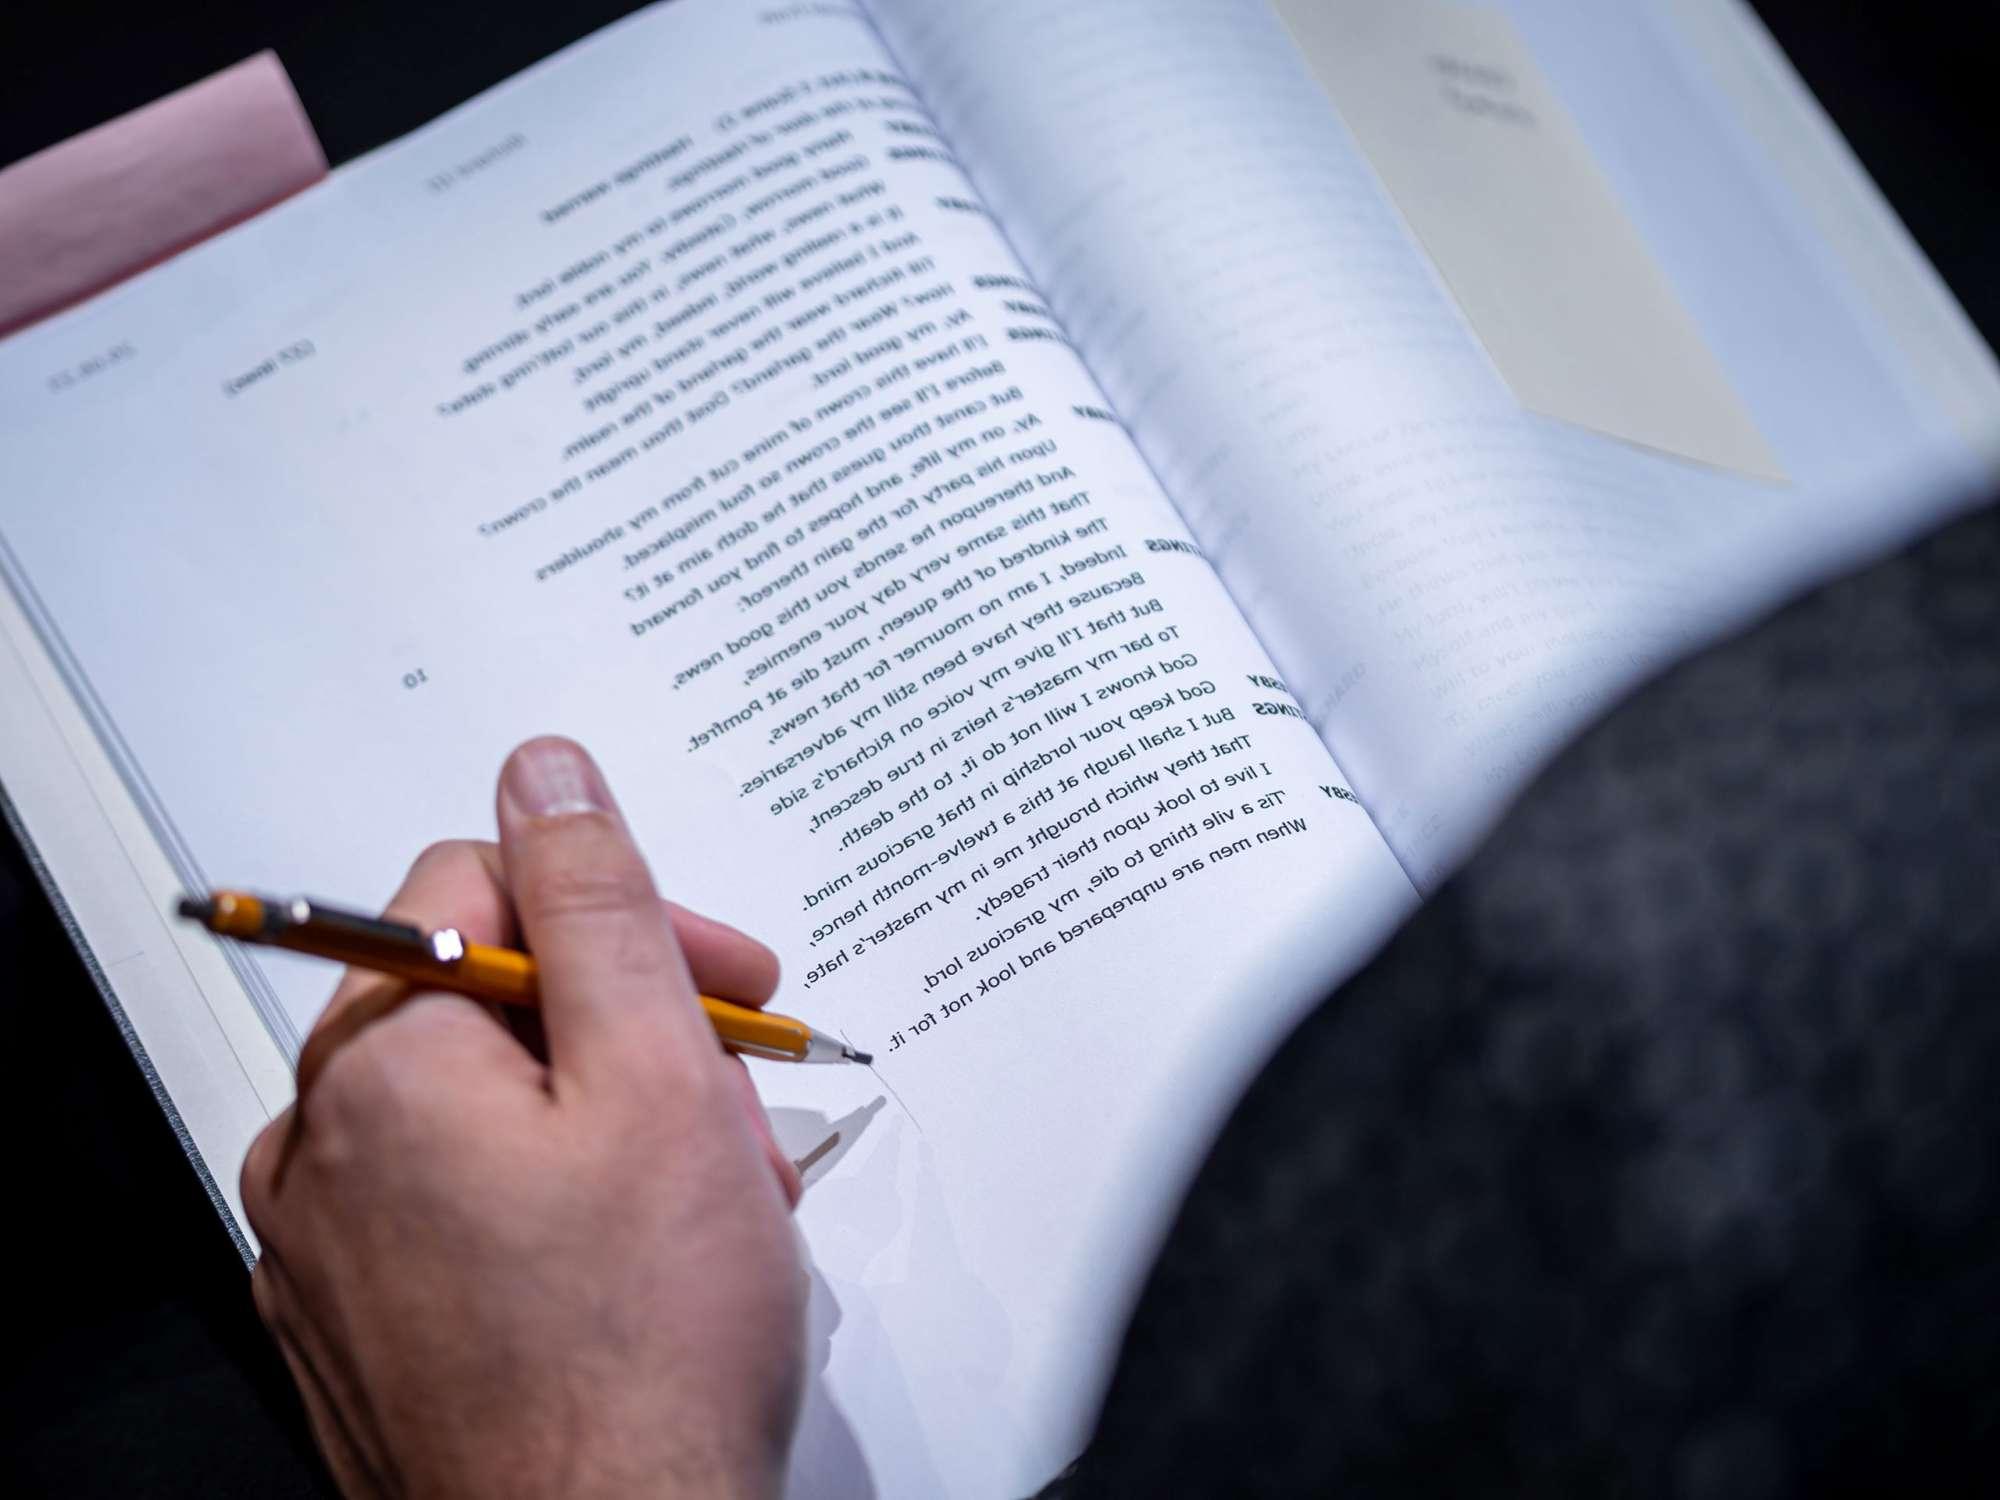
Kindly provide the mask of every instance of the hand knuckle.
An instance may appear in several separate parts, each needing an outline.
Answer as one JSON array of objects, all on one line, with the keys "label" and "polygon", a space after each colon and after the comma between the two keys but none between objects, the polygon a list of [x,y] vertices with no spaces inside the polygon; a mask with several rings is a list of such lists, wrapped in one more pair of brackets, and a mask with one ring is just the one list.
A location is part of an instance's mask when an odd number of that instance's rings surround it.
[{"label": "hand knuckle", "polygon": [[[462,996],[440,992],[423,992],[412,997],[387,1022],[396,1056],[397,1070],[388,1081],[400,1088],[410,1082],[426,1083],[451,1075],[461,1063],[467,1044],[486,1040],[494,1024],[477,1003]],[[415,1062],[415,1068],[403,1066]]]},{"label": "hand knuckle", "polygon": [[727,1102],[720,1098],[711,1061],[663,1038],[640,1033],[609,1063],[609,1076],[618,1086],[605,1090],[604,1107],[616,1110],[623,1123],[619,1131],[630,1139],[648,1141],[647,1151],[660,1149],[717,1119]]},{"label": "hand knuckle", "polygon": [[673,1114],[682,1118],[700,1121],[724,1117],[736,1108],[737,1087],[714,1057],[682,1047],[668,1046],[661,1048],[653,1060],[653,1073],[664,1103]]},{"label": "hand knuckle", "polygon": [[477,859],[476,849],[471,841],[462,839],[445,839],[432,842],[421,851],[411,867],[411,876]]},{"label": "hand knuckle", "polygon": [[527,896],[540,916],[553,919],[584,918],[642,910],[651,915],[656,898],[643,871],[626,861],[608,862],[578,860],[555,863],[537,875]]},{"label": "hand knuckle", "polygon": [[325,1065],[312,1093],[316,1123],[322,1119],[334,1127],[347,1128],[380,1112],[400,1089],[400,1075],[407,1065],[398,1048],[386,1042],[387,1022],[378,1022],[346,1043]]},{"label": "hand knuckle", "polygon": [[329,1146],[344,1150],[362,1142],[382,1143],[414,1120],[433,1128],[447,1111],[444,1102],[464,1065],[464,1049],[469,1035],[494,1024],[473,1003],[458,996],[430,993],[417,995],[349,1041],[326,1064],[313,1091],[314,1125]]}]

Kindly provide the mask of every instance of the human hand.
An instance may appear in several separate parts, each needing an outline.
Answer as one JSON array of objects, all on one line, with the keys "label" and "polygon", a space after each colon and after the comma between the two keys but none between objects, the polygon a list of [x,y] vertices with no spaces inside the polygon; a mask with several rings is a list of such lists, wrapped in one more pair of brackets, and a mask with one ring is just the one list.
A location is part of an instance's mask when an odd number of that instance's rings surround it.
[{"label": "human hand", "polygon": [[[259,1311],[281,1345],[336,1480],[349,1496],[764,1495],[777,1491],[801,1392],[804,1278],[787,1212],[799,1193],[796,1173],[774,1144],[744,1069],[722,1052],[696,998],[700,992],[761,1005],[777,984],[776,957],[742,933],[662,902],[594,763],[569,741],[541,739],[517,748],[502,771],[498,799],[500,844],[439,844],[417,861],[389,913],[428,928],[456,926],[474,943],[527,943],[538,959],[545,1061],[481,1005],[457,995],[420,994],[366,1027],[330,1057],[293,1122],[288,1110],[252,1144],[242,1177],[244,1207],[264,1249],[252,1281]],[[385,980],[350,973],[326,1013],[369,1001]]]}]

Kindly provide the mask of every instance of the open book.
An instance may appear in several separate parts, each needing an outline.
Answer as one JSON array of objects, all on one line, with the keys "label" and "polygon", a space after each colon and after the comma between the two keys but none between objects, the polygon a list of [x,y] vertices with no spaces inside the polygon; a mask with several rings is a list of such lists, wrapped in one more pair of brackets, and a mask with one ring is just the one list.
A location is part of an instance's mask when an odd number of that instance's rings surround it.
[{"label": "open book", "polygon": [[490,832],[492,777],[510,745],[543,730],[573,734],[598,754],[668,893],[768,939],[788,965],[781,1005],[877,1054],[875,1070],[755,1066],[782,1141],[812,1162],[799,1218],[813,1256],[814,1380],[794,1465],[802,1492],[996,1495],[1035,1488],[1075,1452],[1139,1277],[1218,1114],[1309,1003],[1376,949],[1562,739],[1645,672],[1806,581],[1935,523],[1991,464],[2000,401],[1990,359],[1753,24],[1721,0],[1599,6],[1028,0],[681,0],[610,28],[242,227],[0,347],[0,769],[10,806],[226,1216],[244,1144],[290,1096],[289,1062],[330,988],[324,968],[268,952],[227,952],[163,919],[176,890],[224,882],[377,904],[427,840]]}]

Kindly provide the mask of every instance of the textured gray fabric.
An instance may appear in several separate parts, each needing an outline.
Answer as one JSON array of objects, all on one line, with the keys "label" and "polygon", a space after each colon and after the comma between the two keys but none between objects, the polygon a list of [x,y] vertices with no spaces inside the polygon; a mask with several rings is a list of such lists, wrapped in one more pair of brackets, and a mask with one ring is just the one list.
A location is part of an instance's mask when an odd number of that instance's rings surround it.
[{"label": "textured gray fabric", "polygon": [[1243,1102],[1192,1192],[1138,1308],[1093,1446],[1060,1495],[1581,1492],[1680,1498],[1992,1491],[2000,1367],[2000,1010],[2000,516],[1989,510],[1809,599],[1653,683],[1580,741],[1544,775],[1479,855],[1368,968],[1313,1016]]}]

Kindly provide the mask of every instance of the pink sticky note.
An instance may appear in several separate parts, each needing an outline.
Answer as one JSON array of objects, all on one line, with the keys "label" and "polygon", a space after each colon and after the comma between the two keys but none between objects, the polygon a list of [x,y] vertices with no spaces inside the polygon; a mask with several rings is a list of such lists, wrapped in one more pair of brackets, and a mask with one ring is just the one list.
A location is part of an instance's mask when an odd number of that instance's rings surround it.
[{"label": "pink sticky note", "polygon": [[276,54],[267,51],[0,171],[0,335],[59,310],[261,211],[327,174],[326,159]]}]

